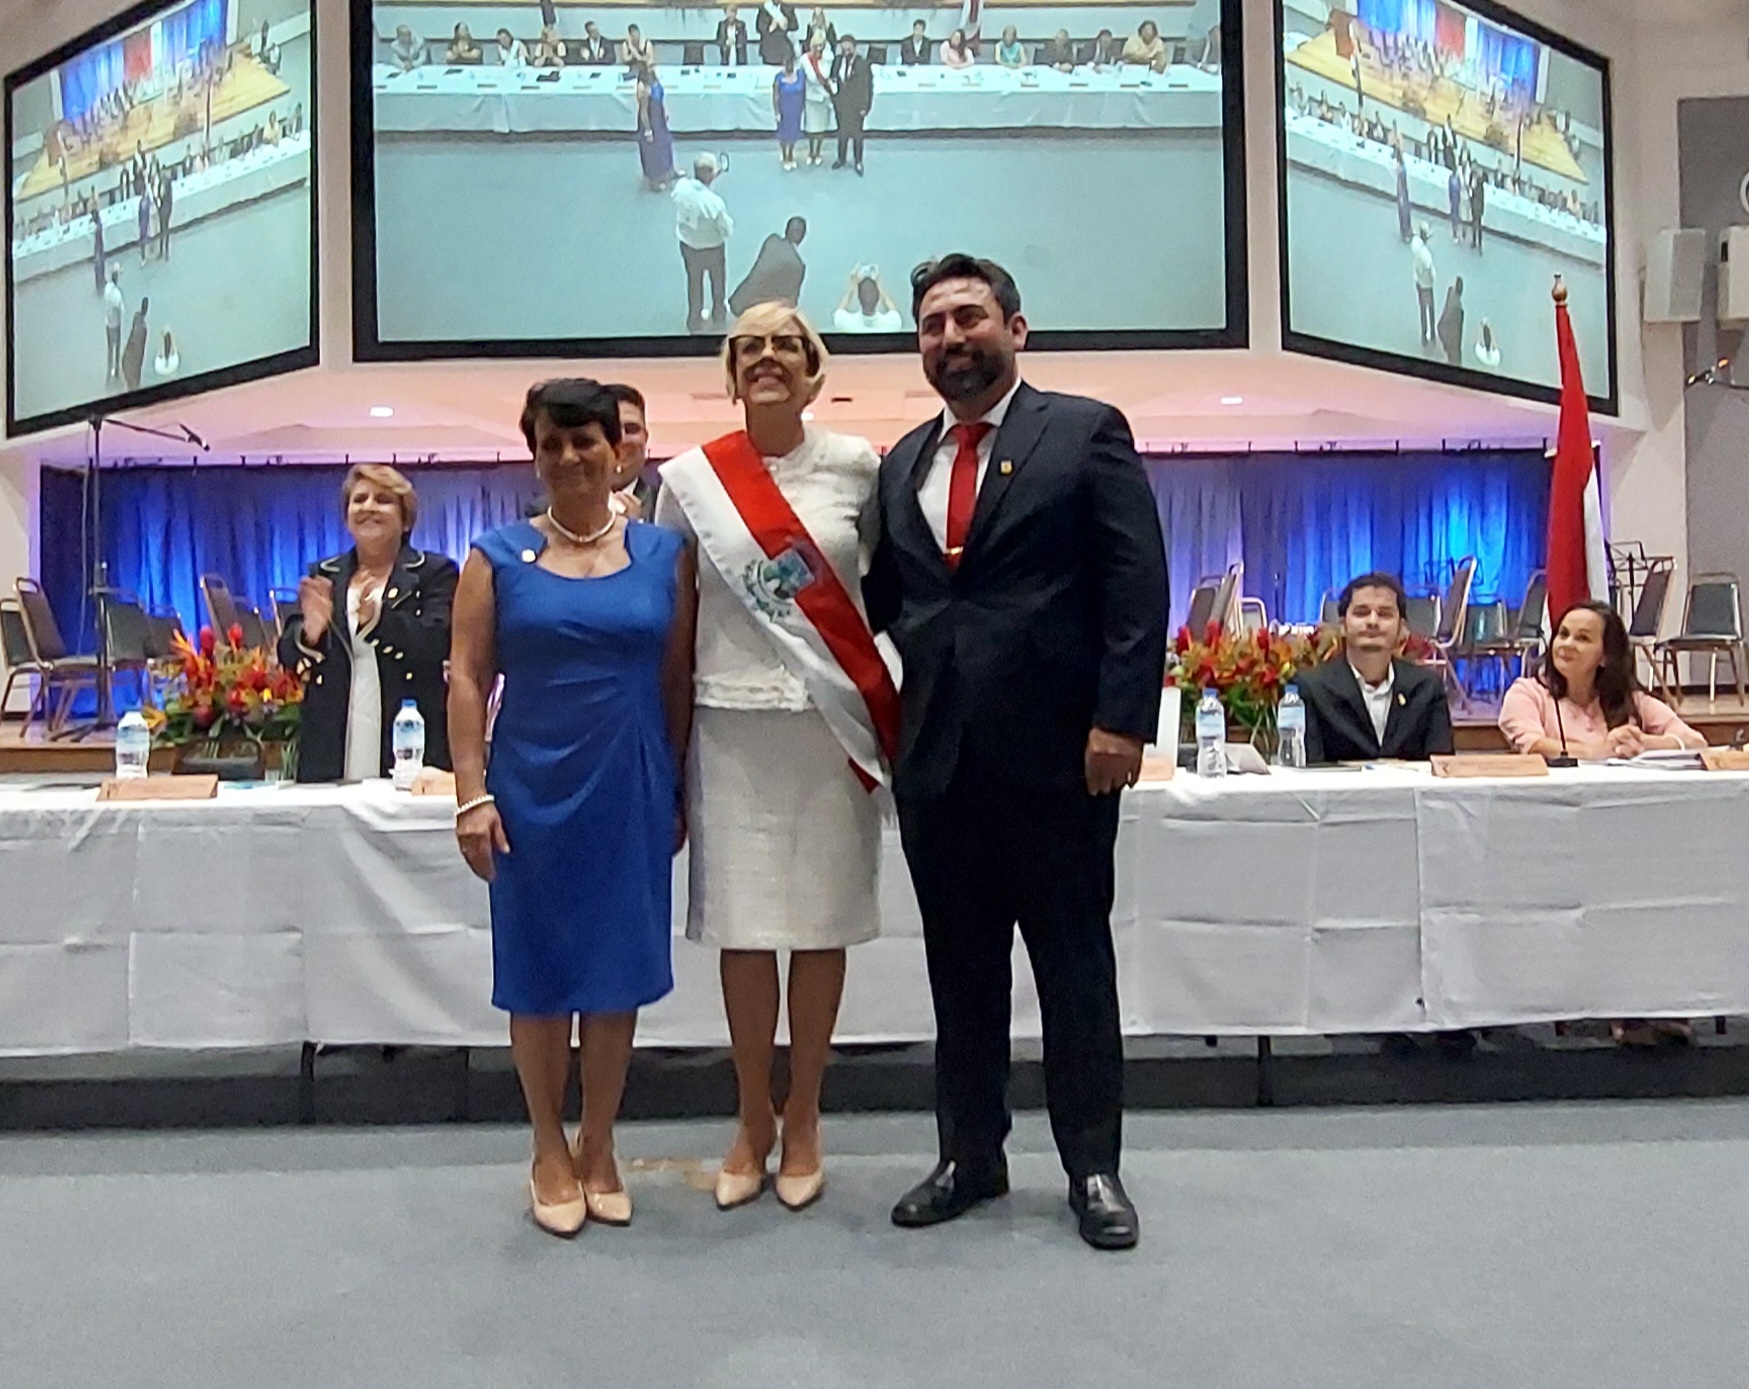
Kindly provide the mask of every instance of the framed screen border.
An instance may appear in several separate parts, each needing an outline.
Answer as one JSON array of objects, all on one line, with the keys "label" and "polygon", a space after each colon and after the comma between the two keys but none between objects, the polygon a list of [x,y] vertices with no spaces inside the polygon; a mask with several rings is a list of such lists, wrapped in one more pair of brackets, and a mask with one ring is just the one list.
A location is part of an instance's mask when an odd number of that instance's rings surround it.
[{"label": "framed screen border", "polygon": [[105,41],[178,7],[184,0],[142,0],[120,14],[90,28],[41,57],[5,75],[3,87],[4,112],[0,112],[8,164],[4,200],[8,243],[4,269],[4,286],[7,362],[5,390],[7,436],[14,438],[131,409],[155,405],[320,365],[320,183],[318,0],[306,0],[310,26],[309,92],[305,105],[311,148],[309,178],[309,337],[305,344],[239,363],[24,417],[17,416],[17,351],[14,270],[11,250],[14,204],[10,162],[14,147],[13,100],[16,90]]},{"label": "framed screen border", "polygon": [[[1278,256],[1282,342],[1287,351],[1521,399],[1559,404],[1560,387],[1553,386],[1298,331],[1293,328],[1288,197],[1289,162],[1286,144],[1286,107],[1285,0],[1274,0],[1275,129],[1276,133]],[[1612,76],[1610,59],[1492,0],[1456,0],[1464,9],[1521,34],[1596,71],[1601,81],[1605,182],[1604,196],[1608,389],[1603,395],[1587,390],[1590,410],[1609,416],[1619,415],[1618,293]]]},{"label": "framed screen border", "polygon": [[[375,34],[371,0],[350,0],[353,356],[359,362],[409,362],[458,359],[699,358],[714,356],[721,347],[715,335],[682,335],[489,339],[382,339],[378,312],[374,104],[372,86]],[[1028,336],[1029,351],[1234,349],[1250,346],[1250,309],[1242,0],[1220,0],[1226,324],[1220,327],[1185,329],[1032,330]],[[822,332],[834,355],[871,355],[916,352],[915,333],[845,334]]]}]

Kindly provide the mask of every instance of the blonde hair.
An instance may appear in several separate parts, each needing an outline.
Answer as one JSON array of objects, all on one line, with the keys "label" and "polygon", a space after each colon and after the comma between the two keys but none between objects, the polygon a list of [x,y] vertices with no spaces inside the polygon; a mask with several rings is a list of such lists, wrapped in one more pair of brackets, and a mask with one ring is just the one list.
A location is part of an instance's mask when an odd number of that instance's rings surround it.
[{"label": "blonde hair", "polygon": [[349,511],[352,494],[358,483],[365,482],[393,493],[397,500],[402,518],[403,538],[410,536],[415,526],[418,510],[417,497],[413,486],[406,476],[391,466],[376,464],[354,465],[346,474],[341,493],[342,516],[344,520]]},{"label": "blonde hair", "polygon": [[733,345],[742,336],[771,336],[792,328],[802,339],[808,362],[807,401],[811,404],[823,388],[830,355],[819,333],[796,307],[780,302],[772,301],[754,305],[738,316],[724,340],[720,354],[730,400],[738,400]]}]

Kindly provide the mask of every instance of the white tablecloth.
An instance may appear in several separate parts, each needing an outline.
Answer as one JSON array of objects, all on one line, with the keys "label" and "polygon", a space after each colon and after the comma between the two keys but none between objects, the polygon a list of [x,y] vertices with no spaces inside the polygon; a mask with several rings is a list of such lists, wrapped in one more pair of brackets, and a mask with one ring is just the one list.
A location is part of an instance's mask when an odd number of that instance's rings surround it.
[{"label": "white tablecloth", "polygon": [[[1018,71],[983,65],[969,69],[875,67],[875,96],[866,128],[873,132],[1048,128],[1143,130],[1183,128],[1220,129],[1222,116],[1219,76],[1184,65],[1159,75],[1137,67],[1059,73],[1053,69],[1030,68]],[[381,64],[373,72],[376,130],[401,133],[476,132],[514,133],[633,132],[636,124],[635,82],[619,68],[553,68],[554,80],[539,82],[537,70],[494,67],[422,68],[406,74]],[[679,132],[773,131],[773,67],[664,69],[661,74],[670,129]]]},{"label": "white tablecloth", "polygon": [[[1389,148],[1312,117],[1289,111],[1286,116],[1289,168],[1308,169],[1376,193],[1394,205],[1396,194],[1395,161]],[[1491,185],[1485,199],[1484,230],[1544,246],[1583,262],[1601,267],[1606,259],[1607,240],[1604,228]],[[1449,223],[1449,170],[1412,156],[1408,160],[1410,196],[1419,220],[1430,220],[1435,231]]]},{"label": "white tablecloth", "polygon": [[[263,147],[176,180],[172,205],[172,229],[185,227],[203,218],[250,202],[309,181],[311,148],[308,131],[284,138],[277,146]],[[47,228],[13,243],[15,284],[77,262],[91,260],[95,242],[89,217],[81,217],[66,225]],[[103,209],[106,256],[138,243],[138,197],[129,197]]]},{"label": "white tablecloth", "polygon": [[[1749,1013],[1749,874],[1738,855],[1749,838],[1749,776],[1585,768],[1533,782],[1437,782],[1413,771],[1318,772],[1145,786],[1125,798],[1115,916],[1124,1024],[1129,1033],[1296,1035],[1526,1022],[1569,1017]],[[0,791],[0,1054],[334,1042],[499,1045],[505,1021],[488,1006],[491,967],[486,895],[453,848],[451,805],[372,785],[236,790],[204,804],[96,805],[92,791]],[[848,1041],[926,1038],[933,1032],[918,920],[894,834],[883,861],[883,939],[853,951],[840,1037]],[[642,1044],[711,1045],[724,1043],[714,952],[676,941],[676,993],[643,1016]],[[1037,1007],[1024,957],[1016,955],[1016,1033],[1038,1035]]]}]

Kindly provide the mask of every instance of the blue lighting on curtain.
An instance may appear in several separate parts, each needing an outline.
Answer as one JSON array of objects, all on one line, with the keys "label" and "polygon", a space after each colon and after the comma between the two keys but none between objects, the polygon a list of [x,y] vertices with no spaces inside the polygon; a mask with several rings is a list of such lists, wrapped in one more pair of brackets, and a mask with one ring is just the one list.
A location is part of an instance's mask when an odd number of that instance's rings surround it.
[{"label": "blue lighting on curtain", "polygon": [[164,16],[162,22],[163,56],[171,64],[197,57],[202,45],[210,41],[222,46],[225,39],[225,0],[193,0],[193,2]]},{"label": "blue lighting on curtain", "polygon": [[1437,39],[1438,7],[1436,0],[1360,0],[1358,14],[1362,23],[1373,32],[1394,33],[1431,44]]},{"label": "blue lighting on curtain", "polygon": [[[1473,554],[1479,559],[1476,594],[1517,602],[1544,556],[1550,467],[1539,450],[1465,452],[1197,455],[1149,460],[1149,475],[1168,545],[1174,626],[1182,622],[1195,582],[1243,559],[1246,595],[1262,598],[1274,620],[1316,621],[1323,595],[1363,571],[1398,573],[1413,592],[1440,587],[1451,563]],[[191,630],[207,620],[197,584],[202,573],[214,572],[266,613],[270,588],[293,588],[309,563],[348,548],[338,502],[343,467],[131,467],[104,474],[104,526],[112,586],[152,607],[172,607]],[[523,515],[539,491],[529,464],[410,469],[421,507],[413,543],[462,560],[473,537]],[[79,543],[82,479],[79,473],[44,469],[41,486],[42,577],[68,639],[90,648],[89,624],[79,622],[86,579]]]},{"label": "blue lighting on curtain", "polygon": [[[105,472],[102,486],[105,544],[112,586],[149,608],[174,608],[191,632],[208,620],[198,581],[203,573],[216,573],[270,619],[269,590],[294,587],[310,563],[350,548],[339,502],[345,467],[292,466],[137,467]],[[521,516],[539,493],[531,464],[408,469],[420,506],[412,543],[463,560],[473,537]],[[81,623],[81,594],[86,585],[79,548],[82,474],[44,468],[40,492],[43,580],[69,644],[78,632],[84,649],[92,648],[91,620]]]},{"label": "blue lighting on curtain", "polygon": [[1359,573],[1382,571],[1398,574],[1412,593],[1441,588],[1451,564],[1473,554],[1478,560],[1475,594],[1518,603],[1531,574],[1545,563],[1550,464],[1538,450],[1511,451],[1299,454],[1262,453],[1149,460],[1149,473],[1168,546],[1174,628],[1185,620],[1191,590],[1202,577],[1218,575],[1234,560],[1244,560],[1246,596],[1262,598],[1273,620],[1310,623],[1318,620],[1323,596]]},{"label": "blue lighting on curtain", "polygon": [[70,60],[60,68],[63,117],[69,121],[77,121],[112,91],[125,86],[126,74],[123,40],[116,39],[100,45]]}]

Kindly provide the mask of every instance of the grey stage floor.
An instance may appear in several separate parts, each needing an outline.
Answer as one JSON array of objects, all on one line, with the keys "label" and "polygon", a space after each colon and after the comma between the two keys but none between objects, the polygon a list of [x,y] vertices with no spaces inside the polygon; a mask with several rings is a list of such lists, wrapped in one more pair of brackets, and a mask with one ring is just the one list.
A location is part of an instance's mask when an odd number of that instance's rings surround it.
[{"label": "grey stage floor", "polygon": [[[687,170],[699,148],[728,149],[732,168],[718,185],[736,223],[727,258],[731,289],[747,271],[764,239],[796,214],[808,220],[803,310],[827,327],[854,264],[874,262],[909,321],[906,275],[919,260],[960,248],[1000,259],[1017,275],[1031,323],[1038,328],[1215,327],[1223,323],[1225,300],[1221,145],[1218,132],[1155,135],[1102,134],[1063,138],[972,136],[920,139],[869,138],[865,177],[830,169],[836,145],[828,140],[825,165],[784,172],[771,138],[676,142],[676,163]],[[377,145],[378,293],[383,338],[499,338],[684,333],[686,292],[670,197],[645,190],[630,134],[622,141],[386,138]]]},{"label": "grey stage floor", "polygon": [[32,1389],[287,1386],[312,1389],[468,1389],[562,1383],[657,1387],[803,1385],[834,1389],[1227,1386],[1454,1389],[1558,1382],[1600,1387],[1739,1382],[1749,1347],[1742,1297],[1749,1260],[1749,1102],[1165,1115],[1131,1119],[1126,1172],[1144,1215],[1144,1244],[1133,1255],[1093,1255],[1073,1237],[1042,1122],[1029,1117],[1016,1132],[1013,1197],[944,1230],[897,1232],[885,1208],[925,1164],[933,1127],[918,1116],[832,1120],[830,1186],[823,1204],[797,1217],[766,1201],[724,1216],[700,1188],[727,1132],[721,1123],[625,1127],[621,1139],[639,1212],[630,1230],[590,1229],[573,1245],[535,1233],[521,1211],[525,1135],[514,1128],[0,1139],[0,1380]]},{"label": "grey stage floor", "polygon": [[[142,387],[160,382],[152,367],[166,329],[173,333],[180,360],[178,378],[231,366],[302,346],[310,341],[311,214],[309,184],[207,218],[174,234],[169,262],[150,259],[142,266],[137,247],[123,247],[109,262],[121,266],[125,300],[124,341],[142,294],[151,300]],[[66,268],[19,283],[15,292],[17,411],[21,418],[95,401],[120,386],[106,380],[104,310],[88,258]],[[281,74],[293,90],[273,105],[286,120],[307,89],[308,41],[300,38],[286,45]],[[217,126],[219,140],[266,120],[265,106]]]}]

